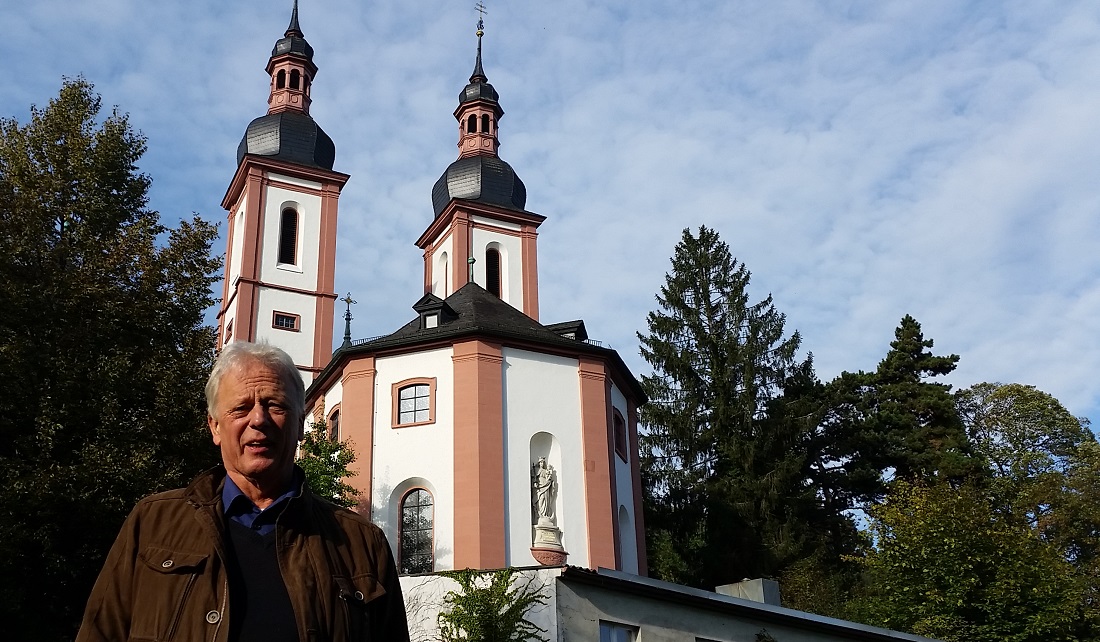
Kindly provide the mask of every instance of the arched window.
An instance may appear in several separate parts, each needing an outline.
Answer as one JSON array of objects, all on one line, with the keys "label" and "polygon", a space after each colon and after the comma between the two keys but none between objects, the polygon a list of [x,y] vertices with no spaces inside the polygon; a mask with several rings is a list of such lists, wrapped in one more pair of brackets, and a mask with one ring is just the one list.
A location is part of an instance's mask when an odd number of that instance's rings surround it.
[{"label": "arched window", "polygon": [[296,264],[297,237],[298,225],[298,212],[293,208],[288,207],[282,210],[280,225],[280,236],[278,252],[278,262],[286,264]]},{"label": "arched window", "polygon": [[481,133],[489,133],[490,125],[490,116],[486,114],[481,116]]},{"label": "arched window", "polygon": [[339,424],[340,420],[340,412],[338,409],[333,411],[328,421],[328,438],[332,441],[340,441],[340,436]]},{"label": "arched window", "polygon": [[476,133],[477,129],[477,119],[476,115],[470,115],[467,121],[467,133]]},{"label": "arched window", "polygon": [[276,88],[281,89],[285,88],[286,84],[286,74],[285,70],[279,70],[276,77]]},{"label": "arched window", "polygon": [[400,388],[398,392],[398,425],[428,422],[431,418],[431,392],[429,384],[415,384]]},{"label": "arched window", "polygon": [[399,566],[401,574],[425,573],[433,571],[434,564],[433,553],[433,502],[431,494],[426,490],[418,488],[408,492],[401,500],[401,520],[399,530]]},{"label": "arched window", "polygon": [[290,88],[296,90],[300,88],[300,70],[295,69],[290,72]]},{"label": "arched window", "polygon": [[486,290],[499,298],[501,295],[501,265],[500,254],[498,250],[494,248],[489,248],[486,252]]},{"label": "arched window", "polygon": [[613,423],[615,452],[625,461],[627,461],[627,451],[628,453],[626,423],[618,409],[613,409]]}]

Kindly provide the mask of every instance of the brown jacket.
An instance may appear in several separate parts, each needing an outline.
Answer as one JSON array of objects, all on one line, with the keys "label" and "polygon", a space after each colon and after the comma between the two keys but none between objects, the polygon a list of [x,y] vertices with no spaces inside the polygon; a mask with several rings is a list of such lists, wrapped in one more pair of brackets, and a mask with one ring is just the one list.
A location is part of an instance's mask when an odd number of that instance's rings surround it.
[{"label": "brown jacket", "polygon": [[[224,520],[221,493],[225,470],[219,467],[196,478],[188,487],[143,498],[128,517],[109,554],[89,600],[76,642],[173,641],[227,641],[232,608],[229,599]],[[380,529],[358,514],[334,506],[305,491],[291,499],[278,521],[276,547],[280,569],[293,606],[300,640],[304,642],[407,642],[407,624],[397,573],[388,543]]]}]

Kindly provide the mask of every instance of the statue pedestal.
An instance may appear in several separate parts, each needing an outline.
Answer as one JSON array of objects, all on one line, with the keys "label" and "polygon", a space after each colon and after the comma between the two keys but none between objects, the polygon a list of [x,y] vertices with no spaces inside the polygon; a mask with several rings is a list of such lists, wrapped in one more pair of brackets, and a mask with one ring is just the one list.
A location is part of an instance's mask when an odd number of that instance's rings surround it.
[{"label": "statue pedestal", "polygon": [[535,532],[534,543],[530,550],[536,561],[543,565],[552,566],[559,566],[564,565],[568,556],[561,543],[561,530],[552,525],[543,524],[540,518],[540,524],[535,526]]}]

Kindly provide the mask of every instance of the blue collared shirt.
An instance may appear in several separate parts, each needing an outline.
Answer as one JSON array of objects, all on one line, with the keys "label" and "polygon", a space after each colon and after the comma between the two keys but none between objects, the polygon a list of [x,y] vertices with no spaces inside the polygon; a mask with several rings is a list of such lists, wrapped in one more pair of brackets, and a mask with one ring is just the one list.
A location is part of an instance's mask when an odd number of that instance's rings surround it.
[{"label": "blue collared shirt", "polygon": [[280,496],[269,506],[261,511],[239,488],[233,481],[230,476],[226,475],[222,493],[222,498],[225,517],[249,528],[263,536],[270,534],[275,530],[278,517],[289,500],[301,493],[303,479],[296,469],[292,482],[290,490]]}]

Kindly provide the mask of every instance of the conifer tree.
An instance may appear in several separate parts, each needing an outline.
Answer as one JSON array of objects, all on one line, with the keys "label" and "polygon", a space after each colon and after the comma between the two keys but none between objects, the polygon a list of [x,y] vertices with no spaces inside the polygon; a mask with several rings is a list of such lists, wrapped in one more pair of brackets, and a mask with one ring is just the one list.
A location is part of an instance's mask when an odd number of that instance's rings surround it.
[{"label": "conifer tree", "polygon": [[147,143],[117,110],[100,121],[100,99],[87,81],[69,79],[45,108],[32,108],[28,124],[0,118],[0,334],[0,609],[6,640],[71,640],[98,570],[127,512],[143,495],[180,485],[218,459],[204,422],[203,387],[212,362],[214,334],[203,322],[204,311],[211,303],[210,286],[219,263],[209,252],[217,229],[197,217],[169,230],[147,206],[150,179],[136,168]]},{"label": "conifer tree", "polygon": [[810,358],[798,361],[799,333],[784,337],[785,316],[775,309],[770,296],[751,304],[747,288],[751,274],[734,257],[716,232],[702,226],[696,235],[685,229],[672,259],[672,269],[656,298],[660,308],[648,314],[648,333],[639,333],[642,354],[654,371],[641,379],[650,402],[642,408],[641,454],[650,568],[658,577],[707,588],[749,577],[772,576],[816,546],[806,522],[818,507],[814,491],[805,483],[806,443],[814,425],[811,411],[801,418],[799,403],[812,395],[816,384]]},{"label": "conifer tree", "polygon": [[841,508],[863,508],[882,499],[892,478],[912,481],[957,480],[982,473],[982,463],[974,456],[949,386],[929,379],[950,374],[960,358],[956,355],[939,356],[932,354],[933,340],[924,338],[920,324],[907,314],[897,328],[890,350],[874,372],[843,373],[826,387],[825,414],[814,450],[819,460],[814,464],[814,479],[828,501]]}]

